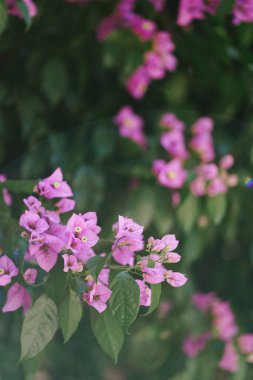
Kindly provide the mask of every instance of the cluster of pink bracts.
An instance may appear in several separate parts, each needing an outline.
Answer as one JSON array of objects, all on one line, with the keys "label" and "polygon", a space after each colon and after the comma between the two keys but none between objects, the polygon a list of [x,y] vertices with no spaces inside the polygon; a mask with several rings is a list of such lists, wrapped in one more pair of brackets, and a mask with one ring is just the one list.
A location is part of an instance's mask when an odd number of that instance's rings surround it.
[{"label": "cluster of pink bracts", "polygon": [[[180,197],[176,190],[181,189],[186,183],[190,175],[194,174],[194,178],[190,181],[189,185],[191,193],[198,197],[206,195],[211,197],[228,192],[228,187],[237,185],[238,179],[235,174],[229,174],[228,170],[233,166],[234,160],[231,154],[226,155],[221,158],[218,165],[214,163],[215,157],[215,152],[212,135],[213,125],[213,120],[208,117],[204,117],[200,118],[192,125],[191,130],[192,135],[189,141],[186,141],[185,134],[186,127],[183,121],[179,120],[175,114],[167,113],[160,118],[160,126],[167,130],[161,134],[160,143],[170,157],[170,161],[158,160],[154,160],[152,170],[158,181],[161,185],[175,191],[173,194],[173,201],[175,205],[179,202]],[[125,106],[119,112],[114,119],[119,128],[120,135],[130,139],[145,149],[147,144],[147,140],[143,130],[144,123],[142,118],[134,113],[133,109],[129,106]],[[196,159],[200,162],[196,166]]]},{"label": "cluster of pink bracts", "polygon": [[208,314],[211,322],[210,329],[197,336],[189,336],[184,340],[183,347],[183,352],[190,358],[196,357],[205,347],[207,342],[211,339],[217,339],[224,342],[224,352],[219,362],[219,367],[229,372],[235,372],[238,370],[239,362],[239,356],[243,354],[245,361],[252,363],[253,361],[253,334],[247,333],[239,335],[238,333],[239,329],[236,323],[234,314],[228,302],[222,301],[214,293],[196,293],[193,297],[193,303],[200,311],[206,315]]},{"label": "cluster of pink bracts", "polygon": [[[59,259],[64,263],[63,271],[72,273],[80,277],[87,289],[82,295],[82,299],[101,313],[107,308],[106,304],[112,293],[109,287],[109,274],[111,267],[111,257],[120,265],[119,269],[135,272],[140,279],[136,280],[140,290],[140,305],[149,306],[151,301],[151,290],[148,284],[155,284],[167,281],[171,286],[178,287],[184,285],[187,280],[185,275],[166,268],[165,264],[177,263],[182,257],[173,250],[179,245],[174,235],[167,235],[160,239],[149,238],[145,249],[143,233],[143,227],[136,223],[132,219],[120,216],[113,226],[114,236],[111,251],[106,264],[99,274],[97,284],[93,279],[85,266],[88,260],[95,255],[93,248],[98,242],[101,229],[97,224],[97,217],[95,212],[80,214],[73,213],[65,225],[61,223],[61,214],[72,211],[75,206],[75,201],[69,198],[73,195],[71,189],[67,182],[63,180],[63,176],[61,171],[58,167],[52,175],[39,182],[34,190],[46,203],[56,198],[61,199],[48,208],[43,205],[41,200],[32,195],[24,200],[27,210],[20,216],[20,226],[24,229],[21,236],[28,241],[27,250],[24,258],[24,262],[34,267],[28,267],[22,275],[26,283],[31,285],[35,283],[39,268],[49,273]],[[3,312],[12,311],[22,307],[25,314],[31,303],[31,298],[28,291],[19,283],[15,283],[8,289],[7,300],[3,308]],[[10,258],[4,255],[0,259],[0,286],[10,285],[13,277],[18,276],[19,270]],[[136,252],[146,250],[146,255],[136,257]],[[107,256],[103,252],[100,256]]]}]

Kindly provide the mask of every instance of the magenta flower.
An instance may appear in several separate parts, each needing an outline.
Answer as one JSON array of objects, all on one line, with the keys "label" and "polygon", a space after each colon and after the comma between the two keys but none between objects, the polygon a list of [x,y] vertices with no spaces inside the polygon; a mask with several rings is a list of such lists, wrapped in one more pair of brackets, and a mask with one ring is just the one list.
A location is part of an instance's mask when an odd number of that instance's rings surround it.
[{"label": "magenta flower", "polygon": [[185,127],[184,123],[180,120],[179,120],[175,114],[170,113],[166,113],[164,114],[163,114],[159,122],[160,126],[164,127],[168,129],[175,130],[183,131],[185,128]]},{"label": "magenta flower", "polygon": [[100,313],[101,313],[106,310],[107,306],[107,304],[106,303],[111,296],[112,292],[108,287],[101,284],[94,284],[92,290],[83,293],[83,299],[86,303],[94,308]]},{"label": "magenta flower", "polygon": [[204,17],[204,12],[205,8],[204,4],[202,0],[180,0],[179,11],[177,20],[177,24],[180,26],[187,26],[191,24],[194,19],[203,19]]},{"label": "magenta flower", "polygon": [[60,168],[57,168],[50,176],[44,179],[38,183],[37,188],[39,195],[43,196],[48,199],[59,198],[64,198],[72,196],[73,194],[71,189],[67,182],[63,180],[63,176],[62,172]]},{"label": "magenta flower", "polygon": [[234,157],[230,154],[226,154],[228,155],[223,156],[220,161],[220,167],[223,169],[227,170],[231,168],[233,166],[234,162]]},{"label": "magenta flower", "polygon": [[11,278],[17,276],[19,271],[18,270],[18,269],[10,258],[5,255],[0,257],[0,286],[4,286],[10,283],[11,282]]},{"label": "magenta flower", "polygon": [[129,237],[136,238],[140,240],[143,240],[143,233],[144,227],[133,221],[133,219],[125,217],[119,215],[118,220],[118,222],[113,225],[113,228],[116,233],[115,237],[116,239],[120,239],[125,237]]},{"label": "magenta flower", "polygon": [[49,226],[48,223],[35,212],[26,210],[24,214],[21,215],[19,223],[21,227],[25,228],[30,234],[32,239],[48,230]]},{"label": "magenta flower", "polygon": [[253,334],[247,333],[239,336],[238,340],[238,344],[240,351],[244,354],[252,354],[253,352]]},{"label": "magenta flower", "polygon": [[207,331],[196,337],[189,336],[185,338],[182,349],[186,356],[188,356],[190,358],[196,357],[205,347],[207,341],[211,336],[210,332]]},{"label": "magenta flower", "polygon": [[188,153],[185,146],[184,136],[182,131],[180,130],[171,130],[173,131],[166,132],[161,135],[161,137],[160,142],[163,147],[172,157],[176,159],[183,160],[187,159],[188,155]]},{"label": "magenta flower", "polygon": [[151,4],[152,4],[154,8],[157,12],[161,12],[164,8],[165,4],[165,0],[149,0]]},{"label": "magenta flower", "polygon": [[78,262],[76,257],[73,255],[64,254],[62,257],[63,257],[64,263],[64,267],[63,271],[66,272],[67,272],[70,270],[73,272],[82,272],[83,268],[83,267],[82,263]]},{"label": "magenta flower", "polygon": [[136,280],[137,283],[139,287],[140,291],[140,306],[150,306],[151,302],[151,294],[152,294],[151,290],[144,282],[140,280]]},{"label": "magenta flower", "polygon": [[233,10],[233,23],[236,25],[240,24],[242,22],[252,22],[253,20],[253,1],[251,0],[236,0],[235,3]]},{"label": "magenta flower", "polygon": [[100,41],[104,41],[108,36],[110,34],[115,30],[117,29],[120,23],[120,20],[117,14],[112,14],[102,20],[99,24],[97,28],[97,39]]},{"label": "magenta flower", "polygon": [[205,195],[206,191],[206,184],[205,180],[201,177],[196,177],[190,184],[190,189],[193,195],[194,195],[198,197]]},{"label": "magenta flower", "polygon": [[[16,0],[5,0],[6,5],[7,7],[8,13],[14,16],[23,17],[22,14],[17,5]],[[30,17],[34,17],[37,13],[37,8],[35,4],[34,4],[32,0],[23,0],[24,3],[27,9],[29,16]]]},{"label": "magenta flower", "polygon": [[35,254],[38,265],[47,272],[48,272],[53,268],[56,263],[58,255],[63,249],[65,245],[63,241],[57,237],[55,236],[45,234],[41,237],[40,241],[35,244],[30,244],[29,249],[29,253],[33,256]]},{"label": "magenta flower", "polygon": [[165,277],[166,280],[171,286],[176,287],[180,287],[184,285],[188,280],[185,276],[184,274],[177,272],[173,272],[175,271],[168,270],[167,272],[166,270]]},{"label": "magenta flower", "polygon": [[26,205],[30,212],[31,211],[38,212],[40,209],[42,204],[37,198],[33,196],[29,196],[28,198],[24,199],[23,200],[24,204]]},{"label": "magenta flower", "polygon": [[31,285],[35,283],[37,275],[37,269],[29,268],[24,272],[23,278],[24,276],[25,281],[29,284],[31,284]]},{"label": "magenta flower", "polygon": [[106,268],[103,268],[99,274],[98,279],[98,281],[99,283],[108,287],[109,283],[109,279],[110,269]]},{"label": "magenta flower", "polygon": [[148,51],[150,52],[146,52],[144,56],[144,61],[147,72],[149,77],[153,79],[160,79],[164,77],[165,73],[165,68],[162,60],[159,54],[158,54],[154,51]]},{"label": "magenta flower", "polygon": [[207,191],[208,195],[212,197],[218,195],[218,194],[222,194],[227,192],[227,186],[221,178],[217,177],[212,181],[211,182],[208,186]]},{"label": "magenta flower", "polygon": [[76,202],[74,200],[70,199],[63,198],[58,202],[54,205],[56,206],[58,210],[56,211],[60,214],[65,213],[71,211],[75,208],[75,204]]},{"label": "magenta flower", "polygon": [[164,318],[168,315],[172,308],[172,304],[168,302],[161,302],[158,308],[158,317],[160,318]]},{"label": "magenta flower", "polygon": [[147,90],[150,80],[147,70],[144,66],[139,66],[131,75],[127,80],[126,85],[128,92],[136,99],[141,99],[145,94]]},{"label": "magenta flower", "polygon": [[85,217],[86,214],[82,215],[78,215],[74,213],[68,221],[66,227],[66,231],[69,237],[68,247],[74,252],[72,253],[77,253],[83,251],[88,250],[92,247],[97,244],[99,238],[97,235],[101,228],[96,225],[96,217],[94,220],[94,215],[89,215]]},{"label": "magenta flower", "polygon": [[212,304],[215,299],[215,295],[212,293],[207,293],[207,294],[198,292],[200,293],[195,293],[192,298],[192,301],[195,306],[200,310],[204,312],[205,312],[210,308]]},{"label": "magenta flower", "polygon": [[213,15],[216,13],[217,9],[219,6],[221,2],[221,0],[207,0],[205,3],[205,10],[209,13]]},{"label": "magenta flower", "polygon": [[187,174],[186,170],[183,169],[180,161],[175,159],[164,165],[160,172],[158,176],[158,182],[162,185],[171,189],[178,189],[184,186]]},{"label": "magenta flower", "polygon": [[134,34],[138,36],[139,37],[141,41],[146,41],[152,39],[156,30],[156,24],[152,21],[144,18],[136,14],[132,14],[130,18],[128,20],[128,26]]},{"label": "magenta flower", "polygon": [[224,302],[217,299],[215,300],[214,300],[211,306],[211,310],[213,318],[213,325],[215,329],[216,333],[220,339],[226,341],[230,339],[236,335],[238,331],[238,327],[235,322],[235,318],[232,310],[228,302]]},{"label": "magenta flower", "polygon": [[197,167],[196,171],[199,176],[206,180],[212,180],[216,178],[218,174],[218,168],[215,164],[211,163],[209,164],[203,164],[198,167]]},{"label": "magenta flower", "polygon": [[232,341],[228,341],[225,343],[225,347],[223,355],[219,363],[219,367],[229,372],[233,373],[237,371],[238,369],[238,360],[239,358]]},{"label": "magenta flower", "polygon": [[24,287],[17,283],[16,283],[10,287],[7,294],[7,299],[5,304],[2,309],[2,312],[9,312],[14,311],[20,308],[21,307],[23,307],[23,314],[27,314],[26,313],[29,308],[31,304],[31,299],[30,295]]},{"label": "magenta flower", "polygon": [[[143,257],[143,260],[139,261],[137,264],[139,267],[142,273],[144,281],[147,282],[151,284],[155,284],[163,282],[165,278],[164,276],[166,272],[165,268],[163,267],[161,263],[157,262],[153,263],[152,267],[149,267],[149,264],[148,257]],[[159,260],[159,256],[157,254],[157,256]]]},{"label": "magenta flower", "polygon": [[141,117],[134,113],[132,107],[129,106],[125,106],[120,109],[118,113],[115,117],[114,120],[116,124],[117,124],[119,128],[119,132],[122,137],[128,138],[136,143],[143,148],[145,148],[147,143],[146,138],[143,132],[143,120]]}]

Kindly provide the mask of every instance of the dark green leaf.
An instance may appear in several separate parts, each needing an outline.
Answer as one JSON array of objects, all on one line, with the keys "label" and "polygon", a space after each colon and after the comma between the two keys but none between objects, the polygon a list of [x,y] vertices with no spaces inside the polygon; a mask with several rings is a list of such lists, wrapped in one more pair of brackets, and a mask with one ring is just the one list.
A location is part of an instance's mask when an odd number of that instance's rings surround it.
[{"label": "dark green leaf", "polygon": [[0,184],[0,188],[4,188],[2,187],[8,188],[11,192],[20,193],[28,193],[26,194],[32,193],[35,186],[38,182],[38,180],[8,180],[2,184]]},{"label": "dark green leaf", "polygon": [[104,312],[100,314],[94,310],[90,310],[91,323],[91,327],[94,334],[97,340],[104,352],[108,354],[114,361],[116,363],[118,359],[118,356],[124,342],[124,334],[123,330],[120,326],[116,319],[114,318],[112,312],[108,306]]},{"label": "dark green leaf", "polygon": [[231,13],[232,7],[234,3],[234,0],[227,0],[225,1],[226,0],[222,1],[221,2],[218,8],[216,15],[219,17],[219,16],[223,16],[227,14]]},{"label": "dark green leaf", "polygon": [[64,294],[64,296],[59,308],[59,322],[62,332],[64,339],[64,343],[66,343],[74,333],[78,327],[79,323],[81,319],[83,310],[80,298],[70,287]]},{"label": "dark green leaf", "polygon": [[2,1],[0,4],[0,34],[4,31],[7,21],[7,17],[8,17],[5,4]]},{"label": "dark green leaf", "polygon": [[30,359],[24,360],[22,364],[23,364],[23,366],[25,374],[25,380],[34,380],[34,377],[39,367],[44,353],[42,352],[36,356]]},{"label": "dark green leaf", "polygon": [[140,294],[139,287],[133,277],[126,272],[121,272],[114,278],[111,285],[112,295],[109,302],[112,312],[114,316],[117,320],[124,331],[128,331],[129,327],[136,318],[139,310],[139,304]]},{"label": "dark green leaf", "polygon": [[180,224],[183,228],[185,232],[190,232],[195,222],[198,212],[198,201],[195,196],[194,196],[190,194],[186,198],[182,204],[178,209],[177,213]]},{"label": "dark green leaf", "polygon": [[45,283],[45,289],[48,296],[58,305],[59,305],[65,289],[67,277],[67,275],[63,270],[63,260],[59,257],[58,261],[53,269],[51,270]]},{"label": "dark green leaf", "polygon": [[91,257],[85,265],[88,271],[93,278],[96,283],[99,274],[103,268],[107,260],[107,256],[103,257],[99,256],[93,256],[95,257]]},{"label": "dark green leaf", "polygon": [[28,8],[25,3],[21,0],[17,0],[17,5],[24,19],[27,26],[28,28],[31,25],[32,19],[29,14]]},{"label": "dark green leaf", "polygon": [[21,337],[21,356],[20,360],[29,359],[34,357],[41,352],[52,339],[57,329],[58,323],[57,309],[55,303],[49,298],[44,294],[39,297],[35,303],[28,312],[25,317],[22,328]]},{"label": "dark green leaf", "polygon": [[42,75],[42,88],[45,94],[51,103],[53,105],[57,105],[66,93],[67,81],[67,74],[66,69],[64,64],[61,60],[57,58],[53,58],[48,62],[44,68]]},{"label": "dark green leaf", "polygon": [[158,306],[159,304],[161,293],[161,283],[157,283],[159,284],[151,284],[151,289],[152,293],[151,298],[151,304],[147,312],[143,315],[146,316],[153,312]]}]

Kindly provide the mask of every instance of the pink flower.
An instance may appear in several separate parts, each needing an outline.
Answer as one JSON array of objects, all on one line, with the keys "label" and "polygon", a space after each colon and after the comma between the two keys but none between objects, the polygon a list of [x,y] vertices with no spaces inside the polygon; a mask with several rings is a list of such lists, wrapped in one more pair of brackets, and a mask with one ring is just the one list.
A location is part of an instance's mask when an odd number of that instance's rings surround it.
[{"label": "pink flower", "polygon": [[30,212],[31,211],[38,212],[42,204],[37,198],[33,196],[29,196],[28,198],[24,199],[23,200],[24,204],[26,205]]},{"label": "pink flower", "polygon": [[196,177],[190,184],[190,189],[193,195],[198,196],[196,197],[203,196],[206,192],[206,185],[204,179],[201,177]]},{"label": "pink flower", "polygon": [[183,169],[180,161],[175,159],[164,165],[160,172],[158,176],[158,182],[162,185],[171,189],[177,189],[182,188],[184,184],[186,179],[187,172]]},{"label": "pink flower", "polygon": [[137,263],[140,268],[141,269],[144,281],[151,284],[155,284],[160,283],[164,281],[164,275],[166,271],[164,267],[159,263],[155,262],[153,267],[149,267],[148,264],[149,266],[149,262],[144,256],[143,260],[142,260]]},{"label": "pink flower", "polygon": [[7,188],[3,188],[2,192],[3,194],[3,198],[4,202],[7,206],[11,206],[13,202],[13,201],[12,197]]},{"label": "pink flower", "polygon": [[184,123],[180,120],[179,120],[175,114],[170,113],[166,113],[164,114],[163,114],[159,122],[160,126],[164,127],[168,129],[175,130],[183,131],[185,128],[185,127]]},{"label": "pink flower", "polygon": [[230,169],[233,165],[234,163],[234,159],[232,155],[230,154],[223,156],[220,161],[220,166],[221,168],[226,170]]},{"label": "pink flower", "polygon": [[184,274],[177,272],[173,272],[175,271],[168,270],[165,274],[165,278],[168,283],[172,286],[175,287],[180,287],[184,285],[188,280],[185,276]]},{"label": "pink flower", "polygon": [[238,339],[238,344],[240,351],[244,354],[249,354],[253,353],[253,334],[248,333],[246,334],[242,334]]},{"label": "pink flower", "polygon": [[38,265],[47,272],[48,272],[53,268],[56,263],[58,255],[63,249],[65,245],[63,241],[57,237],[55,236],[45,234],[41,237],[40,241],[35,244],[30,244],[29,249],[29,253],[33,256],[35,254]]},{"label": "pink flower", "polygon": [[132,107],[128,106],[125,106],[120,109],[118,113],[114,119],[115,123],[117,124],[119,128],[119,132],[122,137],[124,137],[128,138],[144,148],[146,147],[146,138],[143,132],[143,120],[141,117],[134,113]]},{"label": "pink flower", "polygon": [[161,135],[160,143],[167,151],[172,157],[176,159],[185,160],[188,156],[185,145],[184,136],[181,130],[171,130],[173,131],[166,132]]},{"label": "pink flower", "polygon": [[48,223],[35,212],[26,210],[24,214],[21,215],[19,223],[21,227],[25,228],[31,235],[31,239],[35,238],[37,236],[48,230],[49,227]]},{"label": "pink flower", "polygon": [[186,355],[190,358],[196,357],[205,347],[207,340],[210,338],[211,334],[207,331],[196,337],[189,336],[184,340],[182,349],[185,354]]},{"label": "pink flower", "polygon": [[236,0],[235,3],[233,10],[233,23],[236,25],[240,24],[242,22],[252,22],[253,20],[253,1],[251,0]]},{"label": "pink flower", "polygon": [[67,223],[66,227],[66,231],[69,236],[68,246],[74,253],[88,250],[92,247],[97,244],[99,238],[97,235],[101,229],[96,224],[96,217],[92,214],[87,215],[87,214],[82,215],[78,215],[74,213],[71,217]]},{"label": "pink flower", "polygon": [[170,53],[171,52],[175,49],[175,45],[173,41],[172,40],[171,35],[167,32],[156,32],[154,35],[153,39],[153,43],[154,51],[160,54],[164,52]]},{"label": "pink flower", "polygon": [[156,30],[156,25],[154,22],[144,18],[136,14],[132,14],[128,21],[128,25],[132,32],[140,38],[140,40],[145,41],[150,40],[153,36]]},{"label": "pink flower", "polygon": [[150,306],[151,302],[151,290],[144,282],[140,280],[136,280],[137,283],[139,287],[140,291],[140,306]]},{"label": "pink flower", "polygon": [[223,355],[219,363],[219,367],[229,372],[233,373],[237,371],[238,369],[238,360],[239,358],[237,353],[235,349],[232,341],[228,341],[225,343],[225,347]]},{"label": "pink flower", "polygon": [[230,306],[228,302],[224,302],[217,299],[212,302],[211,309],[212,314],[213,318],[213,325],[217,334],[220,339],[226,341],[231,338],[235,336],[238,330],[238,327],[235,322],[235,318]]},{"label": "pink flower", "polygon": [[178,15],[177,24],[180,26],[186,26],[190,25],[193,20],[196,19],[203,19],[204,17],[204,12],[205,8],[204,4],[202,0],[180,0],[179,11]]},{"label": "pink flower", "polygon": [[98,278],[98,282],[103,285],[108,286],[109,284],[109,279],[110,269],[106,268],[103,268],[99,274]]},{"label": "pink flower", "polygon": [[150,51],[145,53],[144,58],[145,66],[149,77],[153,79],[160,79],[164,77],[165,73],[165,68],[160,56],[156,52]]},{"label": "pink flower", "polygon": [[143,240],[143,233],[144,227],[133,221],[133,219],[125,217],[119,215],[118,220],[118,222],[113,225],[113,228],[116,233],[115,237],[116,239],[120,239],[125,237],[129,237],[136,238],[140,240]]},{"label": "pink flower", "polygon": [[212,197],[218,195],[218,194],[222,194],[227,192],[227,187],[223,180],[220,178],[215,178],[208,186],[207,191],[208,195]]},{"label": "pink flower", "polygon": [[158,308],[158,316],[159,318],[163,318],[167,316],[171,310],[172,308],[172,304],[168,302],[161,302]]},{"label": "pink flower", "polygon": [[37,186],[37,190],[39,194],[39,195],[43,196],[48,199],[69,197],[73,195],[72,191],[67,182],[63,180],[63,176],[62,172],[60,168],[57,168],[53,173],[53,174],[39,182]]},{"label": "pink flower", "polygon": [[66,272],[67,272],[70,270],[73,272],[82,272],[83,268],[83,267],[82,263],[78,262],[76,257],[73,255],[64,254],[62,257],[63,257],[64,261],[64,267],[63,271]]},{"label": "pink flower", "polygon": [[154,8],[157,12],[161,12],[164,8],[165,4],[165,0],[149,0],[151,4],[152,4]]},{"label": "pink flower", "polygon": [[206,293],[208,294],[198,292],[193,295],[192,300],[193,304],[200,310],[204,312],[206,312],[210,307],[212,303],[215,299],[215,297],[213,293]]},{"label": "pink flower", "polygon": [[218,7],[219,7],[221,0],[207,0],[207,2],[205,4],[205,10],[209,13],[213,15],[216,13]]},{"label": "pink flower", "polygon": [[218,169],[216,165],[212,163],[208,164],[203,164],[197,167],[196,171],[199,176],[206,180],[212,180],[216,178],[218,174]]},{"label": "pink flower", "polygon": [[112,292],[109,288],[101,284],[94,284],[91,291],[83,293],[83,299],[86,303],[94,308],[100,313],[102,313],[107,308],[107,304],[106,303],[111,296]]},{"label": "pink flower", "polygon": [[25,280],[28,284],[34,284],[36,280],[37,274],[37,269],[29,268],[25,271],[25,272],[23,276]]},{"label": "pink flower", "polygon": [[[23,17],[21,12],[18,7],[16,3],[16,0],[5,0],[5,2],[7,6],[8,13],[9,13],[14,16]],[[37,8],[35,4],[34,4],[32,0],[23,0],[24,3],[27,9],[29,16],[30,17],[34,17],[37,13]]]},{"label": "pink flower", "polygon": [[75,208],[75,203],[77,203],[73,200],[64,198],[65,199],[62,199],[54,205],[58,208],[57,212],[60,214],[65,213],[71,211]]},{"label": "pink flower", "polygon": [[31,304],[31,298],[29,294],[25,288],[16,282],[15,284],[10,287],[7,294],[7,299],[5,304],[2,309],[2,312],[9,312],[14,311],[20,308],[21,307],[23,307],[23,314],[27,314],[26,313],[29,308]]},{"label": "pink flower", "polygon": [[164,167],[165,167],[166,163],[164,160],[154,160],[152,166],[152,170],[153,174],[157,176],[157,174],[158,176]]},{"label": "pink flower", "polygon": [[150,80],[147,70],[144,66],[139,66],[131,75],[127,80],[126,85],[128,92],[136,99],[140,99],[143,97],[147,90]]},{"label": "pink flower", "polygon": [[104,41],[110,33],[111,33],[116,29],[117,29],[120,22],[120,20],[117,14],[112,14],[102,20],[99,24],[97,28],[97,39],[100,41]]},{"label": "pink flower", "polygon": [[11,278],[17,276],[19,271],[18,270],[18,269],[10,258],[5,255],[0,257],[0,286],[4,286],[10,283],[11,282]]},{"label": "pink flower", "polygon": [[181,200],[181,197],[179,192],[175,191],[173,193],[172,191],[171,197],[172,207],[176,207],[180,204]]}]

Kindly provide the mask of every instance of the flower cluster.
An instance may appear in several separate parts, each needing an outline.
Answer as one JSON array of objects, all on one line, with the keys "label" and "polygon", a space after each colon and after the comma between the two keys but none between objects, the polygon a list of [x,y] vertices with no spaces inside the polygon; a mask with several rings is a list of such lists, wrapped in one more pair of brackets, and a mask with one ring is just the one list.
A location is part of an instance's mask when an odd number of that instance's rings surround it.
[{"label": "flower cluster", "polygon": [[208,340],[213,339],[217,339],[224,342],[224,351],[219,363],[219,367],[228,372],[236,372],[238,369],[239,356],[243,355],[246,361],[253,362],[253,334],[248,333],[239,335],[238,333],[239,329],[236,323],[234,314],[229,303],[221,300],[214,293],[196,293],[193,297],[193,303],[203,314],[208,315],[211,322],[210,329],[195,337],[189,336],[184,340],[182,350],[190,358],[195,357],[204,349]]},{"label": "flower cluster", "polygon": [[[192,136],[186,145],[185,135],[184,137],[185,126],[183,122],[177,118],[175,114],[166,113],[161,117],[160,126],[167,130],[162,133],[160,141],[161,145],[167,152],[172,159],[168,162],[161,160],[154,160],[152,170],[158,181],[161,185],[173,190],[181,189],[188,180],[191,193],[198,197],[205,195],[214,196],[228,192],[228,187],[237,185],[238,179],[236,175],[232,175],[227,172],[233,165],[234,161],[233,156],[229,154],[222,157],[218,165],[213,162],[215,159],[215,153],[212,135],[213,125],[212,119],[205,117],[200,118],[195,122],[191,128]],[[196,165],[196,158],[198,162]],[[187,180],[193,177],[193,179]]]},{"label": "flower cluster", "polygon": [[[5,0],[6,7],[9,14],[15,16],[22,18],[23,16],[21,11],[16,0]],[[36,16],[37,12],[37,7],[33,1],[31,0],[23,0],[24,5],[26,6],[29,17],[33,17]]]},{"label": "flower cluster", "polygon": [[[193,20],[201,19],[205,19],[205,13],[208,13],[214,15],[218,9],[219,5],[221,4],[221,0],[210,0],[206,1],[202,0],[180,0],[179,10],[178,14],[177,23],[178,25],[183,27],[187,26],[191,24]],[[242,22],[253,22],[253,0],[236,0],[232,9],[233,22],[236,26]]]},{"label": "flower cluster", "polygon": [[[27,208],[20,218],[20,225],[23,229],[21,235],[27,242],[27,247],[20,270],[9,257],[5,255],[0,257],[0,286],[9,285],[14,277],[20,273],[26,285],[35,285],[38,274],[49,273],[59,260],[67,276],[70,276],[82,283],[80,294],[83,301],[101,313],[107,308],[107,302],[112,294],[109,281],[110,271],[117,270],[124,271],[132,275],[138,285],[140,292],[139,305],[147,306],[151,304],[152,291],[149,285],[160,283],[165,281],[173,287],[183,286],[187,280],[185,275],[167,268],[167,265],[177,263],[182,257],[173,251],[179,245],[174,235],[165,235],[161,240],[150,237],[145,250],[145,246],[143,233],[144,227],[127,217],[119,216],[118,220],[113,226],[114,238],[111,242],[112,246],[109,254],[101,253],[97,258],[104,260],[96,280],[90,273],[88,261],[95,256],[94,247],[98,242],[101,229],[97,223],[97,216],[95,212],[89,212],[82,214],[73,213],[63,224],[60,215],[72,211],[75,206],[75,201],[70,198],[73,194],[59,167],[48,177],[42,180],[35,186],[34,191],[39,197],[31,195],[23,200]],[[31,296],[25,287],[17,282],[8,289],[6,302],[3,308],[3,312],[13,311],[22,307],[25,314],[31,304]]]}]

